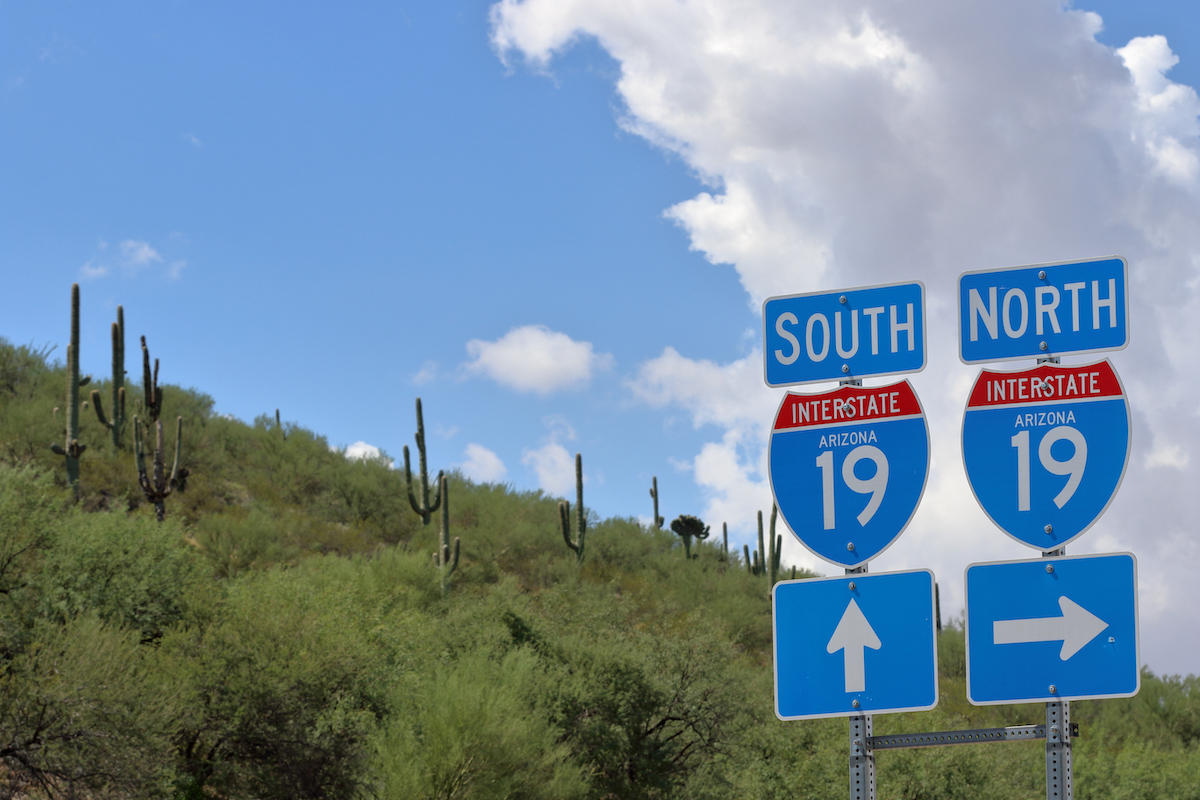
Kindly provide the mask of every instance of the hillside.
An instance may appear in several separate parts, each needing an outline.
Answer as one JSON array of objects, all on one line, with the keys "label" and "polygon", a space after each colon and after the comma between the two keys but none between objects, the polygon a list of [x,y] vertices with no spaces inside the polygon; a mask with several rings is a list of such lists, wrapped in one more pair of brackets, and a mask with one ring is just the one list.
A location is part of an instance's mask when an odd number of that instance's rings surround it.
[{"label": "hillside", "polygon": [[[563,543],[557,498],[447,476],[448,528],[462,549],[447,592],[433,563],[442,512],[425,521],[410,508],[403,470],[389,468],[390,458],[349,460],[316,432],[265,414],[249,424],[213,413],[213,400],[197,390],[163,386],[162,421],[183,418],[182,481],[165,499],[163,523],[139,486],[131,431],[116,448],[85,394],[96,388],[111,414],[109,382],[96,378],[80,393],[78,500],[51,442],[63,442],[68,369],[41,351],[0,342],[0,797],[297,798],[844,798],[847,778],[846,721],[780,722],[773,715],[769,584],[710,536],[686,559],[680,536],[626,519],[589,517],[583,561]],[[1146,670],[1137,698],[1071,704],[1084,736],[1075,745],[1076,793],[1081,798],[1200,797],[1200,706],[1196,677],[1159,677]],[[1044,796],[1043,745],[1033,742],[879,753],[880,798],[1027,798]],[[878,735],[1042,722],[1041,706],[971,707],[965,700],[963,631],[949,621],[939,640],[941,703],[930,713],[875,716]],[[145,408],[143,390],[127,384],[129,416]],[[175,453],[174,424],[166,424],[166,469]]]}]

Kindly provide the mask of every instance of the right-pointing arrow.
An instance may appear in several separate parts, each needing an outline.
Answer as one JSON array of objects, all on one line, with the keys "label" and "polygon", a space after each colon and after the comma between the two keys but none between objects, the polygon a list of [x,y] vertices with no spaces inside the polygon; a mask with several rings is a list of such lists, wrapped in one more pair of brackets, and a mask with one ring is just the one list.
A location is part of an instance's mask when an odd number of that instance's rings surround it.
[{"label": "right-pointing arrow", "polygon": [[1009,644],[1054,641],[1063,641],[1059,659],[1066,661],[1086,645],[1101,632],[1107,628],[1108,624],[1065,596],[1060,596],[1059,603],[1063,615],[1055,617],[993,621],[994,644]]},{"label": "right-pointing arrow", "polygon": [[827,645],[827,652],[831,654],[844,649],[845,692],[865,692],[865,667],[864,648],[880,649],[881,641],[852,597]]}]

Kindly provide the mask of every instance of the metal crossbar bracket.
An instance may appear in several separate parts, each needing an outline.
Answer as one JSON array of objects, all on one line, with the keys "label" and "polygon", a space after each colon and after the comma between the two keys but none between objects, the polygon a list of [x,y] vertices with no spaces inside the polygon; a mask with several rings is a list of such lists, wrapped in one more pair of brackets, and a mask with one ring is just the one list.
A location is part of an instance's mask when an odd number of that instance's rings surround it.
[{"label": "metal crossbar bracket", "polygon": [[[869,747],[873,750],[881,750],[1008,741],[1027,741],[1047,738],[1046,725],[1024,725],[1008,727],[912,734],[905,734],[869,737]],[[1075,738],[1079,736],[1079,728],[1077,723],[1070,723],[1068,736]]]}]

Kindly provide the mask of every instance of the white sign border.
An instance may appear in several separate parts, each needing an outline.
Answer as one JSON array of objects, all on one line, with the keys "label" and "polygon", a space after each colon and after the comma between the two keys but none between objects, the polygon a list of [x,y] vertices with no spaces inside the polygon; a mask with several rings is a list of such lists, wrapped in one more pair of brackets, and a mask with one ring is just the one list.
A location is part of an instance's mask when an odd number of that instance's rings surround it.
[{"label": "white sign border", "polygon": [[1089,524],[1071,537],[1059,543],[1051,550],[1045,550],[1018,537],[1007,530],[994,519],[979,499],[967,468],[965,456],[965,439],[966,415],[969,411],[970,397],[986,368],[981,368],[979,374],[972,383],[964,406],[963,421],[959,434],[960,456],[969,487],[978,506],[992,524],[1007,536],[1022,545],[1046,554],[1073,542],[1093,527],[1103,516],[1116,498],[1126,475],[1133,448],[1132,414],[1127,393],[1121,377],[1108,357],[1084,364],[1076,364],[1066,365],[1045,363],[1013,370],[986,370],[998,374],[1008,374],[1031,371],[1046,366],[1076,369],[1107,362],[1115,377],[1121,390],[1121,397],[1125,403],[1127,427],[1127,446],[1122,470],[1116,485],[1106,503]]},{"label": "white sign border", "polygon": [[[1084,355],[1105,352],[1114,352],[1128,348],[1130,339],[1129,266],[1126,257],[1114,254],[1105,256],[989,269],[970,270],[960,273],[956,282],[956,326],[958,330],[958,358],[964,364],[971,365],[1009,362],[1032,358],[1042,359],[1070,355]],[[1056,353],[1048,352],[992,358],[967,359],[963,357],[962,305],[962,279],[967,275],[996,274],[1029,269],[1079,265],[1112,260],[1119,260],[1122,264],[1124,276],[1124,318],[1125,322],[1124,343],[1119,346],[1063,351]]]},{"label": "white sign border", "polygon": [[[920,373],[927,367],[929,355],[927,328],[927,315],[926,288],[924,282],[919,280],[907,280],[888,283],[782,295],[775,295],[764,299],[761,309],[763,342],[763,378],[766,385],[771,388],[782,388],[823,383],[838,382],[843,380],[882,377]],[[875,372],[851,375],[841,378],[835,377],[771,384],[767,378],[767,360],[769,356],[767,346],[767,322],[766,305],[772,301],[828,295],[838,295],[853,292],[915,285],[920,286],[922,323],[921,334],[923,360],[919,368],[884,372]]]},{"label": "white sign border", "polygon": [[[1136,555],[1128,550],[1109,553],[1097,553],[1074,555],[1064,555],[1060,557],[993,561],[971,563],[964,570],[964,611],[963,615],[965,672],[965,691],[969,704],[976,706],[1033,704],[1079,700],[1125,698],[1137,695],[1141,687],[1141,661],[1140,638],[1141,631],[1140,612],[1140,602],[1138,590],[1138,564]],[[969,595],[966,591],[967,585],[967,573],[972,567],[1026,563],[1052,565],[1059,559],[1078,560],[1109,557],[1127,555],[1133,560],[1133,583],[1136,663],[1138,665],[1136,686],[1132,692],[1113,694],[1063,695],[1047,693],[1045,697],[1024,698],[1015,700],[977,701],[971,697],[969,619]]]},{"label": "white sign border", "polygon": [[930,576],[931,596],[931,609],[935,618],[938,612],[936,575],[928,567],[890,572],[866,573],[778,581],[771,589],[772,625],[773,709],[777,718],[783,721],[845,717],[877,714],[900,713],[933,710],[940,701],[940,678],[938,654],[937,618],[933,620],[932,650],[934,673],[934,698],[932,704],[924,706],[911,706],[883,709],[854,709],[844,712],[829,712],[809,715],[783,716],[779,714],[779,682],[778,665],[775,643],[778,636],[775,593],[780,585],[788,584],[836,581],[851,582],[874,577],[920,573],[926,573]]}]

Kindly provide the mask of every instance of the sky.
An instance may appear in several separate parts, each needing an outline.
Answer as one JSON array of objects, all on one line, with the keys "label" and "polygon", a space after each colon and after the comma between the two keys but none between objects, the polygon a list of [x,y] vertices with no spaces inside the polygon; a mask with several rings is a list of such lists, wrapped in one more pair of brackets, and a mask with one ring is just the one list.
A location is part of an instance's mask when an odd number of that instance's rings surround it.
[{"label": "sky", "polygon": [[[1123,485],[1103,518],[1068,549],[1071,554],[1128,551],[1138,556],[1142,661],[1160,674],[1200,674],[1198,422],[1200,142],[1200,16],[1185,3],[1027,0],[975,5],[945,0],[443,0],[439,2],[269,5],[174,2],[0,4],[0,337],[65,353],[71,283],[82,286],[82,370],[101,377],[109,370],[109,326],[123,305],[130,348],[145,334],[164,381],[208,392],[219,411],[248,421],[267,413],[318,432],[352,457],[379,452],[398,461],[415,430],[414,398],[422,397],[431,466],[562,497],[573,493],[573,454],[583,453],[586,505],[600,516],[650,518],[650,479],[657,477],[664,517],[696,513],[739,548],[754,537],[756,511],[771,508],[765,457],[769,423],[784,391],[762,382],[761,305],[764,297],[919,279],[927,289],[929,366],[910,378],[930,421],[930,480],[910,526],[870,570],[933,569],[946,617],[961,615],[967,564],[1038,556],[997,529],[977,506],[965,478],[958,440],[967,393],[980,368],[957,360],[956,279],[964,271],[1122,254],[1130,262],[1131,346],[1110,356],[1125,385],[1133,416],[1133,449]],[[787,536],[783,562],[838,574]]]}]

